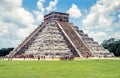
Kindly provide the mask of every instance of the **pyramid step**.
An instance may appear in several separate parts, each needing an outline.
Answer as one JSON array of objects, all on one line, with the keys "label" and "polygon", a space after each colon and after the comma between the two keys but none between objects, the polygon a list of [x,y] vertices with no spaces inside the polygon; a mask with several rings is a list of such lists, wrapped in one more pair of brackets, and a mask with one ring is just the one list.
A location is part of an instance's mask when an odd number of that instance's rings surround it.
[{"label": "pyramid step", "polygon": [[96,42],[81,30],[78,30],[80,29],[72,24],[74,23],[69,23],[69,14],[56,12],[53,12],[44,16],[44,22],[42,22],[28,37],[27,36],[25,40],[12,51],[10,52],[9,56],[13,57],[14,56],[20,55],[25,53],[26,54],[32,54],[33,52],[33,56],[35,52],[35,54],[39,54],[52,53],[57,55],[63,53],[71,53],[76,57],[80,56],[81,57],[92,57],[96,56],[94,52],[98,52],[103,51],[105,52],[104,48],[102,47]]},{"label": "pyramid step", "polygon": [[64,22],[60,22],[59,21],[60,25],[68,36],[75,46],[76,48],[83,57],[87,56],[92,57],[94,56],[86,46],[79,37],[76,33],[74,29],[72,28],[70,23]]},{"label": "pyramid step", "polygon": [[45,22],[43,23],[39,26],[27,37],[26,38],[23,42],[16,47],[12,52],[10,52],[9,56],[13,56],[12,57],[18,52],[19,52],[19,50],[23,47],[24,47],[25,44],[31,40],[29,39],[32,39],[35,34],[43,27],[41,26],[43,26],[48,22]]}]

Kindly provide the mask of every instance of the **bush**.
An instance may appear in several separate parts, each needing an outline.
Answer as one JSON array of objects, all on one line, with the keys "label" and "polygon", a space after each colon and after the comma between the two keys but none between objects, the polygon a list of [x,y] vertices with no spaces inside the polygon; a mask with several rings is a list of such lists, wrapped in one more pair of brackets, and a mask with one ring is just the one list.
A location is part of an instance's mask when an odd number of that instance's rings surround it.
[{"label": "bush", "polygon": [[111,52],[116,56],[120,56],[120,40],[117,40],[113,38],[109,38],[111,39],[105,40],[103,41],[102,46],[106,49],[107,49]]},{"label": "bush", "polygon": [[0,49],[0,56],[5,56],[11,52],[9,51],[11,51],[15,48],[4,48]]}]

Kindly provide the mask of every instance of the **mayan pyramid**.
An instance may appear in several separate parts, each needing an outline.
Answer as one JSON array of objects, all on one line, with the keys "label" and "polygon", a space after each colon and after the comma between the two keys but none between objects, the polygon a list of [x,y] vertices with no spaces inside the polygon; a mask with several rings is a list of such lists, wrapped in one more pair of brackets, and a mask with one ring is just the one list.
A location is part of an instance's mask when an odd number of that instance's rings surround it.
[{"label": "mayan pyramid", "polygon": [[16,57],[20,55],[32,55],[36,56],[39,55],[52,56],[69,55],[71,54],[76,57],[96,57],[101,56],[108,55],[110,54],[108,50],[105,49],[100,45],[96,42],[81,30],[79,30],[79,28],[75,26],[74,25],[73,23],[69,22],[69,14],[57,12],[52,12],[44,16],[44,20],[29,36],[20,44],[12,51],[10,52],[9,56],[12,57]]}]

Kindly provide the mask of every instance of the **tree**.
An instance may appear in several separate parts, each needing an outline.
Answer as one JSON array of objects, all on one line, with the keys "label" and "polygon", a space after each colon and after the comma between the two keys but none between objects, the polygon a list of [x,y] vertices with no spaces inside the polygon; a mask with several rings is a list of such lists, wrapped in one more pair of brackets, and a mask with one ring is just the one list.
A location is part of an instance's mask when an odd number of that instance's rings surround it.
[{"label": "tree", "polygon": [[115,54],[116,56],[120,56],[120,45],[116,50]]},{"label": "tree", "polygon": [[120,56],[120,40],[117,40],[113,38],[109,38],[111,39],[105,40],[103,41],[102,45],[106,50],[107,48],[110,52],[114,53],[115,56]]},{"label": "tree", "polygon": [[4,48],[0,49],[0,56],[4,56],[10,53],[10,51],[11,51],[15,48]]}]

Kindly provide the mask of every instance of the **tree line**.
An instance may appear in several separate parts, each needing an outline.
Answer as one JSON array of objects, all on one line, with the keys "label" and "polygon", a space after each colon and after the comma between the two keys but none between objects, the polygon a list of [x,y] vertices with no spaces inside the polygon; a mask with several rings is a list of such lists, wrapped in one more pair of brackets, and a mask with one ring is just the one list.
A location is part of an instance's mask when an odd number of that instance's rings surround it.
[{"label": "tree line", "polygon": [[107,40],[105,40],[103,41],[102,46],[106,49],[107,49],[116,56],[120,56],[120,39],[111,38]]},{"label": "tree line", "polygon": [[5,56],[11,52],[9,51],[11,51],[15,48],[3,48],[1,49],[0,50],[0,57],[3,56]]}]

